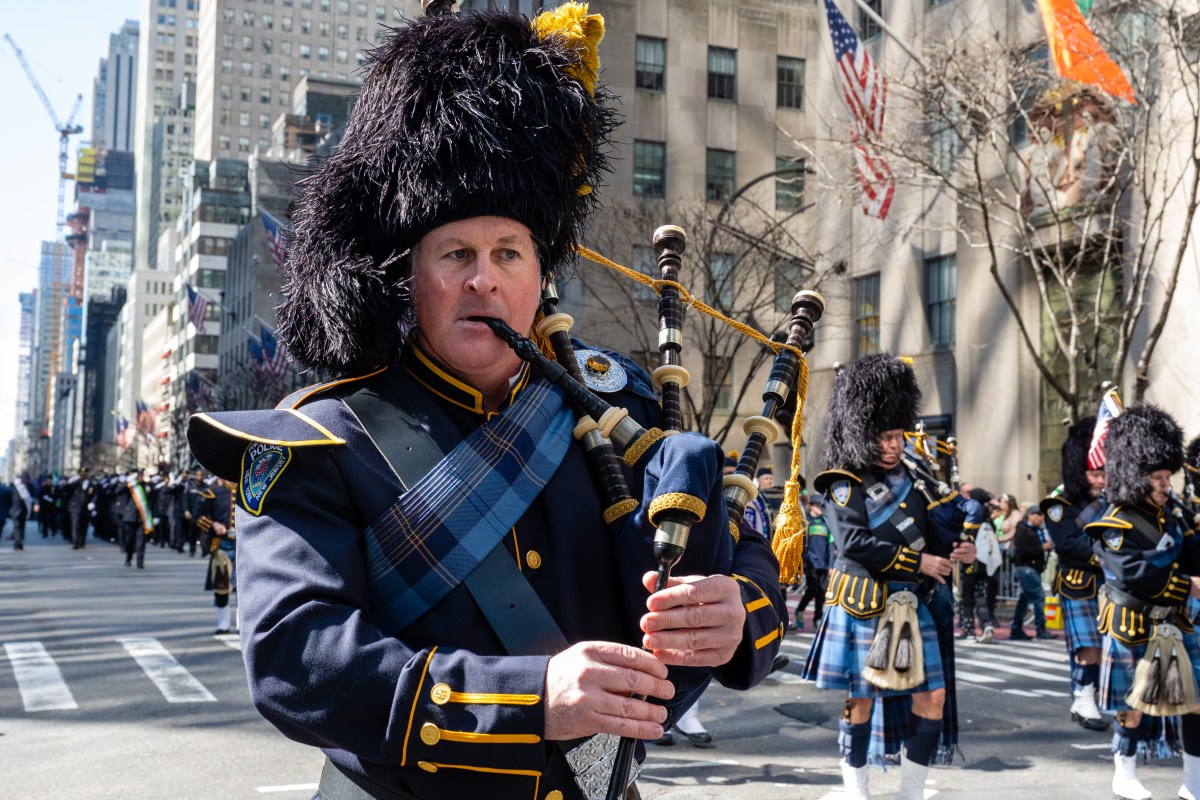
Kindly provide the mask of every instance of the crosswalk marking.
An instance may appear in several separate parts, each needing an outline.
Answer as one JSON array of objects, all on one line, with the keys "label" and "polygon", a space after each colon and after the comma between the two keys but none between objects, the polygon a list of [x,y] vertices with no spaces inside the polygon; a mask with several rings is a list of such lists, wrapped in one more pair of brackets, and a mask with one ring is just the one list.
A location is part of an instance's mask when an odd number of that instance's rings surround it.
[{"label": "crosswalk marking", "polygon": [[117,639],[135,660],[168,701],[172,703],[207,702],[216,702],[216,698],[172,656],[156,638],[121,638]]},{"label": "crosswalk marking", "polygon": [[963,658],[956,656],[955,663],[990,669],[996,671],[1004,672],[1045,681],[1060,682],[1069,682],[1069,676],[1063,675],[1050,675],[1035,670],[992,661],[967,658]]},{"label": "crosswalk marking", "polygon": [[58,667],[40,642],[11,642],[3,645],[12,667],[26,712],[75,709],[77,704]]},{"label": "crosswalk marking", "polygon": [[955,677],[959,680],[963,680],[971,683],[988,684],[1005,682],[1004,678],[995,677],[959,669],[958,670],[956,661]]}]

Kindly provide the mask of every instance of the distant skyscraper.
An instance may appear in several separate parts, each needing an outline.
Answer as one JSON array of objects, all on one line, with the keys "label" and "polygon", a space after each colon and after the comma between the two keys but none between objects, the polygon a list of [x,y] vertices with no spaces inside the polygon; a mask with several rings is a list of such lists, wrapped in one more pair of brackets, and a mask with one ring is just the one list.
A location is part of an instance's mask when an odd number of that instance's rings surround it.
[{"label": "distant skyscraper", "polygon": [[15,410],[14,433],[19,437],[26,432],[25,422],[29,418],[32,400],[31,391],[34,363],[36,311],[36,292],[19,294],[20,312],[18,354],[18,369],[16,379],[17,388]]},{"label": "distant skyscraper", "polygon": [[37,421],[41,429],[47,429],[53,404],[50,390],[52,378],[64,368],[61,362],[63,307],[68,294],[71,275],[71,253],[65,242],[43,242],[42,243],[36,308],[37,312],[34,338],[35,346],[32,399],[29,418]]},{"label": "distant skyscraper", "polygon": [[110,35],[108,55],[100,61],[100,68],[94,84],[92,145],[100,150],[133,151],[134,135],[139,35],[139,26],[136,21],[127,20],[118,32]]}]

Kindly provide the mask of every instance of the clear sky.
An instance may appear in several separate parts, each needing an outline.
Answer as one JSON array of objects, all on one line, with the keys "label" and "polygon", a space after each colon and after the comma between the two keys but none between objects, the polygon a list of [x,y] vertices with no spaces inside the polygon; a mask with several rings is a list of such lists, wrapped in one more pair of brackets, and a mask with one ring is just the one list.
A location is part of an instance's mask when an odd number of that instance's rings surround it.
[{"label": "clear sky", "polygon": [[[23,52],[60,119],[65,122],[78,93],[85,98],[75,120],[84,126],[83,134],[71,138],[69,169],[73,171],[77,145],[91,138],[91,96],[100,58],[107,55],[109,35],[118,31],[125,19],[138,20],[141,0],[0,0],[0,163],[0,393],[0,455],[14,433],[19,322],[19,294],[36,288],[41,241],[55,239],[57,181],[58,135],[51,120],[3,34],[8,32]],[[67,183],[67,209],[71,207],[73,184]]]}]

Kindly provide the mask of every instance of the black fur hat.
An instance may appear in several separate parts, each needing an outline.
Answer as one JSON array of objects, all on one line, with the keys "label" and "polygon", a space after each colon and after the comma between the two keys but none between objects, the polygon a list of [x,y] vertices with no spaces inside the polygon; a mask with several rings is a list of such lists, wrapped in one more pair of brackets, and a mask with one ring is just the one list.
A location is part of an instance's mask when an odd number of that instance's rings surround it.
[{"label": "black fur hat", "polygon": [[1185,455],[1186,459],[1186,465],[1198,470],[1200,470],[1200,436],[1196,436],[1187,446]]},{"label": "black fur hat", "polygon": [[897,429],[911,430],[914,426],[921,399],[921,393],[911,366],[895,356],[884,352],[864,356],[842,367],[836,374],[825,422],[825,468],[863,469],[874,463],[880,457],[876,437],[882,431]]},{"label": "black fur hat", "polygon": [[1090,499],[1091,491],[1086,477],[1087,465],[1087,457],[1096,423],[1096,415],[1091,415],[1076,422],[1068,430],[1067,437],[1061,448],[1061,462],[1063,494],[1066,499],[1072,502]]},{"label": "black fur hat", "polygon": [[1174,472],[1182,468],[1184,455],[1181,429],[1170,415],[1158,408],[1150,405],[1140,405],[1126,409],[1110,423],[1105,443],[1106,465],[1106,489],[1109,501],[1119,505],[1132,505],[1143,499],[1149,492],[1148,473],[1163,469]]},{"label": "black fur hat", "polygon": [[594,86],[599,65],[594,48],[603,34],[603,20],[586,14],[586,7],[569,4],[551,12],[557,21],[537,31],[529,19],[513,13],[489,11],[419,18],[392,33],[369,57],[362,86],[343,139],[334,153],[299,184],[285,271],[284,299],[278,311],[279,333],[293,359],[305,367],[341,374],[372,368],[397,355],[402,341],[400,319],[410,307],[407,284],[411,264],[406,254],[426,232],[440,225],[474,216],[495,215],[515,219],[531,229],[544,273],[566,264],[586,219],[597,203],[595,191],[608,168],[609,137],[617,122],[606,89]]}]

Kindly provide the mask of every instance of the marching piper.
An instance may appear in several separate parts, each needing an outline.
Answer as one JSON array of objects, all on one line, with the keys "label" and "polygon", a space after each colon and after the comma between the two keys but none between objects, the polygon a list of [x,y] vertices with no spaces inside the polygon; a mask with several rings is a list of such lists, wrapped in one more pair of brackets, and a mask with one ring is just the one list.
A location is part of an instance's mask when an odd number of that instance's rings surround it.
[{"label": "marching piper", "polygon": [[1103,469],[1089,469],[1087,459],[1097,419],[1094,415],[1080,420],[1070,427],[1061,450],[1062,482],[1056,492],[1039,503],[1058,559],[1054,582],[1063,616],[1067,650],[1071,660],[1072,703],[1069,711],[1071,720],[1090,730],[1107,730],[1109,726],[1099,711],[1097,693],[1102,638],[1098,628],[1099,590],[1104,580],[1103,571],[1085,527],[1102,515],[1106,505],[1103,494],[1105,482]]},{"label": "marching piper", "polygon": [[[1147,731],[1162,725],[1144,724],[1143,715],[1160,724],[1163,717],[1182,715],[1181,733],[1184,771],[1180,796],[1200,797],[1200,717],[1193,713],[1197,705],[1196,682],[1200,672],[1200,645],[1184,606],[1189,597],[1200,597],[1200,542],[1179,502],[1172,497],[1171,476],[1183,466],[1182,432],[1173,419],[1156,407],[1145,405],[1128,408],[1109,424],[1106,446],[1105,490],[1110,507],[1085,529],[1093,539],[1106,577],[1100,605],[1100,632],[1105,635],[1099,692],[1101,708],[1115,713],[1113,793],[1124,800],[1144,800],[1152,796],[1136,775],[1136,758]],[[1142,752],[1155,756],[1157,748],[1145,747]]]},{"label": "marching piper", "polygon": [[[814,488],[826,496],[825,516],[839,553],[830,574],[826,608],[803,673],[819,687],[847,692],[839,735],[846,796],[856,799],[869,797],[867,764],[872,712],[876,699],[908,696],[912,703],[904,725],[906,750],[901,760],[900,800],[923,798],[924,779],[942,734],[946,684],[937,625],[930,604],[943,605],[934,587],[944,585],[955,561],[974,557],[971,546],[959,543],[947,548],[945,557],[928,552],[938,534],[932,515],[938,503],[922,496],[904,460],[904,431],[914,427],[921,394],[910,366],[891,354],[872,354],[844,366],[835,377],[825,424],[824,470],[813,482]],[[952,602],[938,613],[953,614]]]}]

